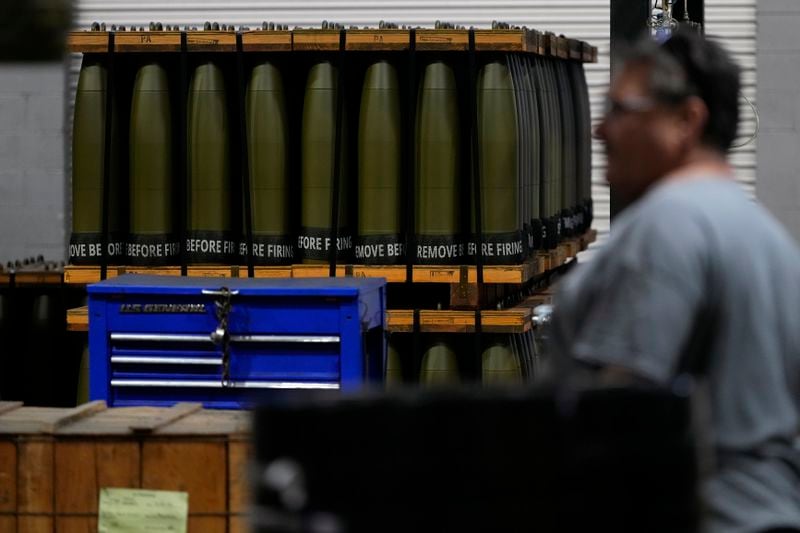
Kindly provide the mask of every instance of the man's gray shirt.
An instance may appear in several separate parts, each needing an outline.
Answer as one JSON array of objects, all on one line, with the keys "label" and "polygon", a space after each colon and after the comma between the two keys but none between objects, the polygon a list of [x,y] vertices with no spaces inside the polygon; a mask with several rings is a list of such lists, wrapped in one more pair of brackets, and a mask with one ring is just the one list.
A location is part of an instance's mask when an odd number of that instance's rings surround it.
[{"label": "man's gray shirt", "polygon": [[[624,367],[658,384],[669,385],[684,357],[707,356],[713,442],[718,453],[717,471],[702,489],[710,516],[706,530],[715,533],[751,533],[771,527],[800,527],[800,466],[791,444],[798,431],[800,406],[800,252],[791,237],[760,205],[751,201],[731,179],[711,177],[659,183],[615,220],[610,239],[588,264],[580,266],[564,280],[555,301],[552,338],[554,351],[592,365]],[[695,326],[709,329],[709,342],[701,354],[690,354],[686,346]]]}]

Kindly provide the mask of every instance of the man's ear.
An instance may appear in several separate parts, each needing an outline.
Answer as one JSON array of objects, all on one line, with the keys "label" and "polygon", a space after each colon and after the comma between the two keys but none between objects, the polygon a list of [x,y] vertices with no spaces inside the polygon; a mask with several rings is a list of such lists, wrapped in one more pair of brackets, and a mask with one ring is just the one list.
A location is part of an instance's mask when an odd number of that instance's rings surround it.
[{"label": "man's ear", "polygon": [[680,117],[688,137],[692,141],[698,141],[702,139],[704,130],[708,120],[709,111],[707,106],[703,100],[696,96],[690,96],[680,105]]}]

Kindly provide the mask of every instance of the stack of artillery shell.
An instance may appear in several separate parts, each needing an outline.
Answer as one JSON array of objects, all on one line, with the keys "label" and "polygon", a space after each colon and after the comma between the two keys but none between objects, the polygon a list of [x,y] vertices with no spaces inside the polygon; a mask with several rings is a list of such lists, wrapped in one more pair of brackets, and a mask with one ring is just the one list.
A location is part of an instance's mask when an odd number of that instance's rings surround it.
[{"label": "stack of artillery shell", "polygon": [[[74,264],[98,264],[102,261],[104,177],[104,168],[106,149],[106,125],[107,71],[98,59],[88,55],[84,57],[79,79],[74,110],[72,158],[72,233],[70,241],[70,262]],[[112,111],[111,132],[108,221],[107,229],[109,234],[106,256],[109,263],[118,264],[124,260],[123,253],[124,227],[121,190],[122,170],[120,166],[119,128],[115,105]]]},{"label": "stack of artillery shell", "polygon": [[576,183],[577,179],[577,172],[576,119],[571,87],[566,61],[559,61],[554,65],[558,90],[558,97],[562,128],[562,148],[561,213],[560,211],[562,234],[566,237],[571,237],[576,233],[577,191]]},{"label": "stack of artillery shell", "polygon": [[542,104],[540,108],[544,110],[547,122],[545,130],[549,133],[543,136],[547,157],[543,159],[543,184],[541,208],[545,229],[543,247],[547,249],[555,248],[560,240],[562,232],[560,216],[562,201],[561,197],[562,189],[563,161],[562,156],[563,144],[562,123],[555,78],[554,60],[549,58],[537,58],[538,67],[537,78],[540,82],[542,88],[541,92]]},{"label": "stack of artillery shell", "polygon": [[583,233],[590,228],[592,221],[591,176],[591,147],[592,132],[588,86],[587,86],[584,68],[580,63],[571,61],[568,65],[569,75],[576,117],[577,183],[576,199],[578,204],[578,217],[577,224],[579,233]]},{"label": "stack of artillery shell", "polygon": [[[307,72],[302,106],[287,105],[286,92],[303,83],[291,68],[281,72],[270,57],[256,60],[244,93],[249,193],[252,236],[249,252],[256,265],[329,262],[331,246],[335,246],[337,263],[404,264],[406,230],[414,236],[416,264],[461,264],[481,254],[483,264],[519,264],[534,251],[553,249],[563,238],[584,233],[592,223],[590,98],[581,62],[521,53],[480,54],[475,90],[475,109],[465,109],[464,65],[445,53],[427,57],[419,73],[411,154],[403,153],[403,84],[395,64],[379,56],[371,60],[359,85],[348,82],[346,90],[360,96],[358,120],[347,118],[347,107],[353,108],[353,96],[339,98],[338,70],[322,53]],[[248,241],[239,234],[241,197],[231,153],[231,123],[228,112],[235,86],[226,86],[227,59],[221,54],[201,59],[195,64],[185,102],[174,94],[164,62],[145,55],[121,66],[136,65],[128,132],[122,102],[114,103],[109,136],[106,131],[107,72],[97,55],[85,55],[76,96],[73,142],[73,223],[69,257],[72,264],[100,264],[104,227],[108,230],[107,262],[155,266],[179,263],[182,250],[189,264],[234,264],[247,252]],[[178,151],[174,105],[186,105],[186,178],[186,190],[177,190]],[[477,154],[466,140],[467,113],[476,112]],[[478,232],[472,161],[477,161],[481,237]],[[334,161],[339,159],[338,193],[334,202]],[[403,207],[408,200],[414,203],[414,216],[406,219]],[[336,238],[331,239],[334,204],[338,213]],[[107,222],[102,220],[104,196],[109,198]],[[301,124],[296,139],[290,132],[293,121]],[[337,104],[341,100],[340,129],[336,132]],[[299,165],[292,164],[295,142],[299,149]],[[108,191],[104,191],[104,167],[109,166]],[[352,177],[347,155],[355,156]],[[177,218],[185,198],[185,219]],[[178,243],[178,235],[185,230],[186,240]],[[413,185],[403,181],[413,174]],[[347,203],[357,200],[357,210]],[[299,191],[299,200],[289,191]]]},{"label": "stack of artillery shell", "polygon": [[402,140],[400,110],[400,93],[396,70],[388,61],[380,61],[373,64],[367,69],[362,88],[358,136],[358,229],[354,261],[365,264],[396,264],[404,261],[401,204]]},{"label": "stack of artillery shell", "polygon": [[130,208],[130,225],[127,252],[128,260],[135,265],[156,265],[177,264],[180,248],[174,225],[175,196],[173,174],[172,115],[168,80],[165,68],[154,61],[139,67],[134,84],[131,104],[129,150]]},{"label": "stack of artillery shell", "polygon": [[269,265],[290,264],[294,257],[294,244],[290,232],[290,208],[287,151],[288,130],[283,79],[277,67],[268,61],[254,67],[247,89],[246,106],[249,170],[249,182],[251,203],[253,240],[251,252],[256,265]]},{"label": "stack of artillery shell", "polygon": [[416,122],[416,216],[415,227],[417,248],[416,255],[417,262],[421,264],[451,264],[462,262],[464,249],[459,235],[461,230],[460,187],[460,126],[456,80],[452,67],[439,60],[426,65],[420,85]]},{"label": "stack of artillery shell", "polygon": [[520,360],[507,341],[498,336],[494,336],[490,341],[482,353],[482,383],[485,385],[511,385],[521,383],[523,377]]},{"label": "stack of artillery shell", "polygon": [[456,353],[449,344],[441,340],[435,340],[423,354],[419,379],[420,384],[427,386],[431,386],[457,384],[460,380]]},{"label": "stack of artillery shell", "polygon": [[187,135],[188,157],[187,174],[188,180],[186,253],[189,263],[202,264],[230,264],[238,259],[232,228],[230,167],[229,154],[227,105],[223,72],[212,60],[197,66],[190,85],[187,106]]},{"label": "stack of artillery shell", "polygon": [[352,249],[353,240],[347,224],[348,207],[347,202],[348,183],[346,153],[346,109],[341,110],[339,187],[338,194],[338,237],[335,243],[330,242],[331,223],[333,204],[333,187],[336,133],[336,116],[338,72],[329,61],[322,61],[311,68],[307,78],[302,119],[301,158],[301,228],[298,240],[298,250],[305,263],[323,263],[328,261],[330,246],[336,246],[338,260],[346,261]]},{"label": "stack of artillery shell", "polygon": [[[519,200],[524,195],[518,170],[518,153],[520,149],[517,127],[519,116],[515,107],[515,94],[511,73],[504,62],[494,61],[487,64],[480,70],[477,81],[477,129],[479,152],[480,199],[483,261],[487,264],[518,264],[523,258],[522,221]],[[468,246],[470,255],[476,255],[475,240]],[[472,235],[476,233],[476,220],[473,211]]]}]

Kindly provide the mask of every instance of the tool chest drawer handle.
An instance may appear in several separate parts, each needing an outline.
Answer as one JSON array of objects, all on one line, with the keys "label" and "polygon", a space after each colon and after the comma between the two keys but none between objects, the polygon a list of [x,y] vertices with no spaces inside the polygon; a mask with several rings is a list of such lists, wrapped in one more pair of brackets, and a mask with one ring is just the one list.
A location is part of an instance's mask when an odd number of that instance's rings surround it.
[{"label": "tool chest drawer handle", "polygon": [[219,358],[200,358],[178,357],[157,357],[135,356],[111,356],[111,363],[138,364],[163,364],[186,365],[221,365],[223,359]]},{"label": "tool chest drawer handle", "polygon": [[302,335],[232,335],[230,338],[231,342],[254,343],[340,343],[340,336]]},{"label": "tool chest drawer handle", "polygon": [[124,379],[111,379],[111,387],[164,387],[187,388],[239,388],[262,389],[311,389],[336,390],[340,388],[339,383],[303,382],[272,382],[250,381],[237,381],[232,383],[230,387],[223,387],[222,383],[218,380],[211,381],[167,380],[146,380]]},{"label": "tool chest drawer handle", "polygon": [[220,290],[202,289],[202,295],[221,296],[233,296],[238,294],[240,292],[237,290]]},{"label": "tool chest drawer handle", "polygon": [[211,339],[209,334],[174,334],[152,333],[111,333],[109,338],[113,341],[118,341],[167,342],[192,342],[211,343]]}]

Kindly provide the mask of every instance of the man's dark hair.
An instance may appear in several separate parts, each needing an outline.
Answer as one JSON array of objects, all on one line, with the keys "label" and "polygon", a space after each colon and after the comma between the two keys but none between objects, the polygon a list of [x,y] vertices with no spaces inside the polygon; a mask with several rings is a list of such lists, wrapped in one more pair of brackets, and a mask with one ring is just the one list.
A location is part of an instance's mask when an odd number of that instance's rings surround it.
[{"label": "man's dark hair", "polygon": [[708,109],[709,115],[703,134],[703,143],[727,153],[736,137],[739,119],[740,70],[727,52],[718,45],[690,29],[678,29],[669,39],[659,45],[649,38],[643,39],[626,54],[626,62],[645,62],[651,66],[650,88],[656,98],[666,103],[678,103],[691,95],[697,96],[703,100]]}]

